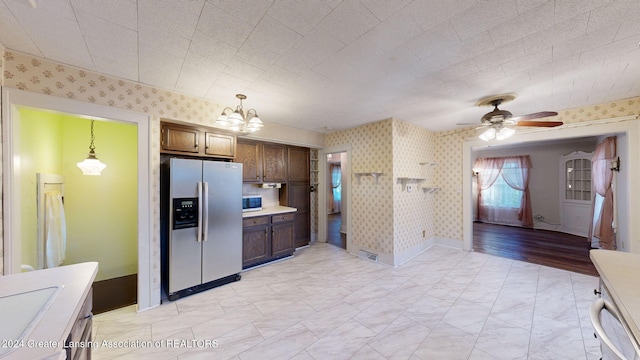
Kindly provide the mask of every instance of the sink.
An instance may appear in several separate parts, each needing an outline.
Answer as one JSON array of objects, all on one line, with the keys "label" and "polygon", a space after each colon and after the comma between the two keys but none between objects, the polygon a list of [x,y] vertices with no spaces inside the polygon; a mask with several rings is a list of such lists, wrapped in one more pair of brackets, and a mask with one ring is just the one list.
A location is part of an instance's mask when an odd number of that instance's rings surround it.
[{"label": "sink", "polygon": [[60,292],[64,286],[57,286],[47,287],[0,297],[0,319],[2,319],[3,325],[0,329],[0,339],[13,341],[15,346],[0,347],[0,357],[2,357],[18,347],[20,347],[20,340],[27,341],[28,336]]}]

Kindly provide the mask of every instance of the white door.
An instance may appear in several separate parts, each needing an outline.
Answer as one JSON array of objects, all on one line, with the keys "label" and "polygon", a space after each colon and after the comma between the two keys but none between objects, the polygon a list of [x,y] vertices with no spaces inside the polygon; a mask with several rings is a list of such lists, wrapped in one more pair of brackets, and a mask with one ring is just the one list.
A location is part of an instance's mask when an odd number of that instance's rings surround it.
[{"label": "white door", "polygon": [[590,221],[591,204],[593,195],[591,179],[591,160],[593,153],[589,153],[578,151],[560,157],[560,189],[561,231],[580,236],[588,236]]}]

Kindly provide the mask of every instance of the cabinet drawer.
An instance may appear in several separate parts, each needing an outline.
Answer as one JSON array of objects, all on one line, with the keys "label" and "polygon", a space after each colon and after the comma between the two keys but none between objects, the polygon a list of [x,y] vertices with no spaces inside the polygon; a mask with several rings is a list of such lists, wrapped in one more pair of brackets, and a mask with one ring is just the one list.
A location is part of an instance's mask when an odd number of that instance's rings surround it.
[{"label": "cabinet drawer", "polygon": [[273,215],[271,218],[271,222],[275,224],[276,223],[293,221],[295,216],[295,213],[287,213],[283,214]]},{"label": "cabinet drawer", "polygon": [[243,219],[243,228],[269,224],[269,220],[268,216],[260,216],[258,217],[252,217]]}]

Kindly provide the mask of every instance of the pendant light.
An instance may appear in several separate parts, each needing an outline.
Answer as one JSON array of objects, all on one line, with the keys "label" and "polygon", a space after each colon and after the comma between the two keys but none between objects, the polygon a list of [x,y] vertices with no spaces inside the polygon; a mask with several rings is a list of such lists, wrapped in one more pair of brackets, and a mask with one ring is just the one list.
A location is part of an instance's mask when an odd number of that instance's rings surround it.
[{"label": "pendant light", "polygon": [[96,120],[91,120],[91,136],[88,157],[83,161],[76,164],[82,171],[83,175],[99,176],[104,168],[106,168],[106,164],[102,163],[96,156],[95,153],[94,138],[95,140],[94,131],[94,121]]},{"label": "pendant light", "polygon": [[263,124],[258,115],[255,109],[244,110],[242,101],[248,98],[243,94],[236,94],[236,98],[240,99],[240,105],[237,106],[235,110],[229,107],[226,107],[216,121],[219,126],[238,132],[249,133],[260,130],[263,126]]}]

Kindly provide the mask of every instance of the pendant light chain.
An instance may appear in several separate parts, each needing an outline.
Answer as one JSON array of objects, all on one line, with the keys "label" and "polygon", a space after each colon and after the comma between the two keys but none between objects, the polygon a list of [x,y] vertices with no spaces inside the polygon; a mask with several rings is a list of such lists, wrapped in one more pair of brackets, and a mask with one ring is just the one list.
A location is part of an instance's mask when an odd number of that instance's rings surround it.
[{"label": "pendant light chain", "polygon": [[91,120],[90,143],[90,144],[89,148],[91,153],[94,153],[95,147],[94,142],[95,138],[94,133],[94,124],[95,120]]}]

